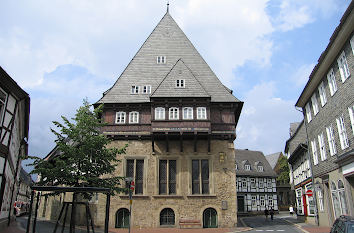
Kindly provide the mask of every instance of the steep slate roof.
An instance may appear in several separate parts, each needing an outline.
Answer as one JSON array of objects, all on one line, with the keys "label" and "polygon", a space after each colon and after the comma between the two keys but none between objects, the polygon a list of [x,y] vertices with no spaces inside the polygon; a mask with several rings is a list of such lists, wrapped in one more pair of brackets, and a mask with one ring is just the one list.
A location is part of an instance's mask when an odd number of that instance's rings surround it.
[{"label": "steep slate roof", "polygon": [[21,167],[20,174],[20,180],[29,186],[33,183],[33,181],[30,175]]},{"label": "steep slate roof", "polygon": [[278,153],[269,154],[271,155],[266,155],[265,157],[269,163],[272,169],[274,169],[281,154],[281,152],[276,152]]},{"label": "steep slate roof", "polygon": [[[141,47],[113,86],[105,92],[103,97],[97,103],[137,103],[150,102],[150,96],[147,94],[130,94],[132,85],[142,86],[147,85],[151,85],[153,93],[175,64],[182,60],[185,66],[191,71],[186,73],[188,77],[192,80],[190,73],[201,86],[197,88],[200,95],[203,88],[206,93],[205,96],[210,96],[212,102],[240,102],[220,81],[213,72],[168,12],[167,12]],[[166,64],[156,64],[156,56],[166,56]],[[165,95],[163,90],[159,90],[155,95]]]},{"label": "steep slate roof", "polygon": [[[238,168],[236,171],[236,176],[240,175],[244,176],[263,177],[277,177],[277,175],[273,170],[262,152],[258,151],[243,150],[235,149],[235,154],[236,162],[238,166]],[[259,172],[257,171],[255,166],[257,162],[261,162],[263,166],[264,171],[263,172]],[[249,171],[244,170],[244,165],[247,160],[249,162],[251,166],[251,170]]]},{"label": "steep slate roof", "polygon": [[293,122],[295,123],[290,123],[290,130],[289,128],[290,138],[293,134],[294,135],[301,123],[302,122]]},{"label": "steep slate roof", "polygon": [[[174,66],[173,66],[171,70],[163,80],[151,96],[152,97],[211,97],[204,89],[188,67],[185,64],[180,58]],[[184,79],[185,88],[177,88],[175,87],[177,79]]]}]

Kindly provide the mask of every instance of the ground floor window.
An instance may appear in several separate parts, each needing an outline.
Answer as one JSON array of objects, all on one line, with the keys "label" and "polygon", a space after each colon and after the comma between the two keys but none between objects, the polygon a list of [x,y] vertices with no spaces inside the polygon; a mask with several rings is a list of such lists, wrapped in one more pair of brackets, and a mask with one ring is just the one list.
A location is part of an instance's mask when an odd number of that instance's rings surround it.
[{"label": "ground floor window", "polygon": [[343,182],[340,179],[338,182],[338,187],[337,187],[335,182],[333,182],[332,180],[331,185],[332,203],[335,215],[335,218],[337,218],[341,215],[347,215],[348,213],[348,211],[346,199],[345,190]]},{"label": "ground floor window", "polygon": [[129,210],[125,208],[122,208],[118,210],[116,214],[116,222],[115,227],[118,228],[128,228],[129,226]]},{"label": "ground floor window", "polygon": [[[315,215],[315,206],[314,197],[312,196],[306,195],[307,212],[309,216]],[[305,186],[305,192],[309,191],[307,190],[312,190],[312,184],[310,183]]]},{"label": "ground floor window", "polygon": [[317,195],[319,206],[319,211],[324,211],[323,195],[323,190],[321,189],[317,191]]},{"label": "ground floor window", "polygon": [[302,194],[302,189],[300,188],[296,190],[296,200],[297,208],[297,212],[299,215],[303,215],[304,213],[303,205]]},{"label": "ground floor window", "polygon": [[215,209],[211,208],[207,208],[203,213],[203,228],[217,228],[217,211]]},{"label": "ground floor window", "polygon": [[174,211],[170,208],[166,208],[162,210],[160,214],[160,225],[175,225],[175,216]]}]

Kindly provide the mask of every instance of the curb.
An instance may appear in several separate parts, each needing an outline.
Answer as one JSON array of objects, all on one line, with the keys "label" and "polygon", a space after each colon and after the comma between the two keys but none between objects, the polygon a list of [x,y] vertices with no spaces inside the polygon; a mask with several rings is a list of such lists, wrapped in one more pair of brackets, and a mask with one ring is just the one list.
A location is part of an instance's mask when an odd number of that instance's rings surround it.
[{"label": "curb", "polygon": [[236,232],[244,232],[252,230],[253,228],[247,226],[244,221],[243,218],[239,218],[239,219],[241,223],[244,228],[245,229],[233,231]]},{"label": "curb", "polygon": [[288,219],[282,219],[285,221],[293,225],[294,225],[303,232],[306,233],[310,233],[310,232],[302,228],[302,226],[296,223],[294,223],[290,221],[286,220]]}]

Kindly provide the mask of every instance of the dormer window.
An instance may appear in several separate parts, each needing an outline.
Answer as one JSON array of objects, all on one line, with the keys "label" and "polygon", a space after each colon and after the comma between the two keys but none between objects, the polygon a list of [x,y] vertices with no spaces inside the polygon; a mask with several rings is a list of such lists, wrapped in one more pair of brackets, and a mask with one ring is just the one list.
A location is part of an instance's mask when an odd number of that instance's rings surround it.
[{"label": "dormer window", "polygon": [[197,119],[207,119],[206,108],[207,107],[197,107]]},{"label": "dormer window", "polygon": [[251,166],[248,164],[246,164],[245,163],[244,168],[246,171],[250,171],[251,170]]},{"label": "dormer window", "polygon": [[126,117],[126,113],[124,112],[116,112],[116,118],[115,123],[118,124],[124,124],[125,122]]},{"label": "dormer window", "polygon": [[157,64],[166,64],[166,56],[157,56]]},{"label": "dormer window", "polygon": [[170,109],[169,107],[169,120],[178,120],[179,118],[179,108],[175,107],[171,107]]},{"label": "dormer window", "polygon": [[150,94],[151,92],[151,85],[147,85],[143,86],[143,94]]},{"label": "dormer window", "polygon": [[139,112],[137,112],[133,111],[135,112],[130,112],[129,115],[129,123],[139,123]]},{"label": "dormer window", "polygon": [[264,170],[263,166],[259,165],[258,167],[258,171],[261,172],[265,171]]},{"label": "dormer window", "polygon": [[165,120],[165,108],[160,107],[156,107],[158,108],[155,108],[155,120]]},{"label": "dormer window", "polygon": [[185,86],[185,80],[183,79],[177,79],[176,82],[176,87],[179,88],[184,88]]},{"label": "dormer window", "polygon": [[133,85],[131,88],[131,94],[139,94],[139,86],[137,86]]},{"label": "dormer window", "polygon": [[193,119],[193,108],[191,107],[184,107],[183,110],[183,119]]}]

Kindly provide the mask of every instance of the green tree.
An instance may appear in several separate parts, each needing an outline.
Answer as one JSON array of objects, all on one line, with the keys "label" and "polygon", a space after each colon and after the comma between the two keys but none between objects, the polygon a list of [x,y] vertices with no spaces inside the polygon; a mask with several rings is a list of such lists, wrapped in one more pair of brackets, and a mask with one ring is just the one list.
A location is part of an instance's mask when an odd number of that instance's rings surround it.
[{"label": "green tree", "polygon": [[278,163],[276,167],[275,168],[275,172],[278,174],[277,181],[282,182],[288,183],[290,181],[289,176],[289,168],[287,158],[283,155],[281,155],[278,161]]},{"label": "green tree", "polygon": [[101,116],[103,105],[102,105],[93,110],[87,100],[83,100],[83,105],[77,111],[72,123],[66,117],[62,116],[63,124],[56,121],[52,121],[58,130],[50,129],[56,135],[57,139],[55,140],[57,152],[56,154],[46,159],[35,157],[31,157],[35,161],[30,165],[34,165],[34,170],[30,173],[38,174],[40,178],[38,185],[61,185],[75,187],[99,187],[110,188],[113,194],[124,190],[118,186],[124,177],[118,177],[113,175],[119,160],[115,157],[119,154],[125,153],[127,145],[119,149],[106,147],[112,141],[104,135],[100,133],[100,128],[106,124],[101,121]]}]

